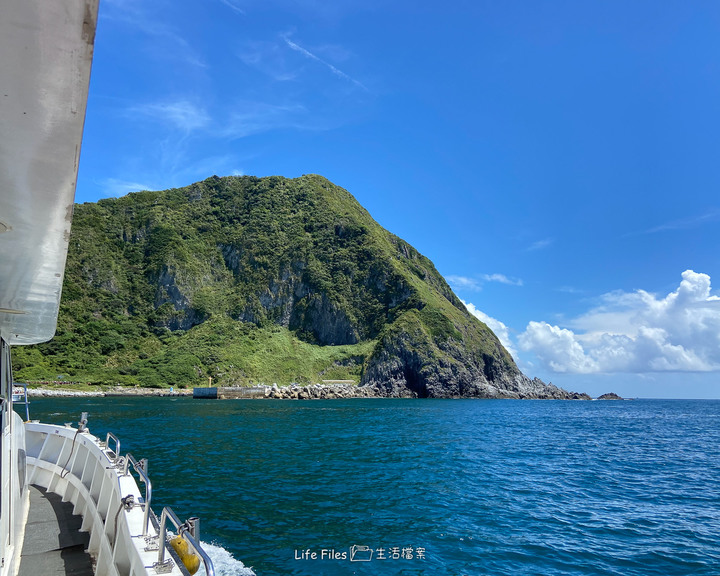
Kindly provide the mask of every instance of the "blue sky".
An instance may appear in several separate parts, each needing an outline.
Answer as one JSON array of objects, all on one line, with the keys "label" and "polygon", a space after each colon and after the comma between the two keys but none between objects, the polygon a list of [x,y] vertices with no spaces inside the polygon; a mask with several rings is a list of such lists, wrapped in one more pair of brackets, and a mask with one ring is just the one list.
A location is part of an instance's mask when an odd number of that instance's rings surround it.
[{"label": "blue sky", "polygon": [[720,276],[720,58],[720,4],[713,2],[512,0],[435,2],[378,0],[102,0],[77,194],[79,203],[142,189],[163,189],[186,185],[214,174],[284,175],[321,174],[350,191],[384,227],[407,240],[432,260],[469,308],[490,324],[509,346],[522,369],[529,375],[595,395],[612,390],[627,397],[720,397],[720,299],[710,283]]}]

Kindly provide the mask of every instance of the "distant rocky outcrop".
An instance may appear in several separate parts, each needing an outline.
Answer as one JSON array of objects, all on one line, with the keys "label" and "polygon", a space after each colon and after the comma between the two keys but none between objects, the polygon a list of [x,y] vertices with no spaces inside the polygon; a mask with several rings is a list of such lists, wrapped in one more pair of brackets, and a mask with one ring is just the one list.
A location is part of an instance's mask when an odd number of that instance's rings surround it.
[{"label": "distant rocky outcrop", "polygon": [[601,395],[596,399],[600,400],[623,400],[623,398],[613,392],[612,392]]},{"label": "distant rocky outcrop", "polygon": [[442,337],[437,335],[433,338],[412,315],[407,315],[407,323],[396,325],[384,335],[368,362],[361,384],[375,390],[376,395],[389,397],[452,398],[470,397],[478,398],[557,399],[590,399],[589,395],[570,392],[544,382],[538,378],[530,379],[520,372],[511,358],[497,341],[496,346],[501,349],[497,354],[481,353],[462,344],[467,340],[472,341],[472,333],[465,338]]},{"label": "distant rocky outcrop", "polygon": [[[408,243],[380,227],[350,193],[316,174],[297,178],[213,177],[183,188],[154,192],[147,191],[75,206],[74,216],[56,338],[48,343],[15,351],[17,378],[52,381],[59,373],[74,381],[94,384],[163,387],[196,386],[211,379],[215,386],[247,386],[259,382],[310,384],[324,380],[350,380],[359,384],[354,393],[372,396],[450,398],[586,398],[524,375],[493,332],[468,311],[430,261]],[[314,394],[314,388],[300,387],[297,394]]]}]

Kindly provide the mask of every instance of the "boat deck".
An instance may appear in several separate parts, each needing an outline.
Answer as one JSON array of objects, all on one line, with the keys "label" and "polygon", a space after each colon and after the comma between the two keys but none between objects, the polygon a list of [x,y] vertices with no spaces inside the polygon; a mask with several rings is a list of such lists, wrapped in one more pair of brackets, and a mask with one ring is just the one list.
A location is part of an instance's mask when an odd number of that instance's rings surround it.
[{"label": "boat deck", "polygon": [[94,574],[90,555],[86,551],[89,541],[89,533],[79,531],[82,520],[80,516],[73,515],[73,505],[69,502],[63,502],[60,496],[37,486],[30,485],[30,505],[18,576],[52,576],[57,575],[90,576]]}]

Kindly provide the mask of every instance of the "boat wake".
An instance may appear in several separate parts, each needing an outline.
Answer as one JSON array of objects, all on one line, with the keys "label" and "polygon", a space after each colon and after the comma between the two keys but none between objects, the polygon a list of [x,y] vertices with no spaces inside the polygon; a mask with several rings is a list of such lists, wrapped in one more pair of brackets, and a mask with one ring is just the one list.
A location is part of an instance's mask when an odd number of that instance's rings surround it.
[{"label": "boat wake", "polygon": [[[216,576],[256,576],[252,569],[244,565],[241,561],[234,558],[230,552],[220,546],[204,542],[200,542],[203,548],[213,561]],[[197,576],[206,576],[206,571],[202,564],[196,575]]]}]

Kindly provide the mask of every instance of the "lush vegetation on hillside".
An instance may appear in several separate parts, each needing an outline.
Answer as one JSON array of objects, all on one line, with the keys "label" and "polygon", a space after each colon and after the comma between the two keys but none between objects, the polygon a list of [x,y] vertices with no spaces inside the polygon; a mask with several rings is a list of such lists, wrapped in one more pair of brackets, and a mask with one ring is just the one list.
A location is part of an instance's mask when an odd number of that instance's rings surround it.
[{"label": "lush vegetation on hillside", "polygon": [[49,343],[14,350],[14,363],[17,380],[67,380],[94,383],[157,386],[190,386],[204,384],[210,375],[218,385],[264,383],[315,382],[325,379],[350,379],[361,382],[369,365],[387,352],[387,341],[408,335],[407,345],[422,350],[421,368],[440,362],[475,362],[481,371],[490,365],[514,372],[518,369],[490,330],[468,313],[429,260],[405,242],[381,228],[348,192],[315,174],[295,179],[241,177],[211,178],[187,187],[159,192],[143,192],[76,206],[56,338]]}]

